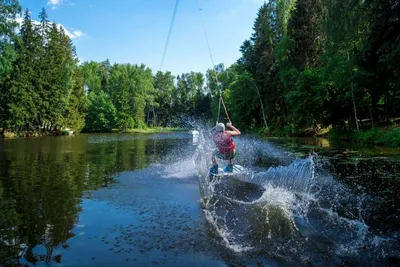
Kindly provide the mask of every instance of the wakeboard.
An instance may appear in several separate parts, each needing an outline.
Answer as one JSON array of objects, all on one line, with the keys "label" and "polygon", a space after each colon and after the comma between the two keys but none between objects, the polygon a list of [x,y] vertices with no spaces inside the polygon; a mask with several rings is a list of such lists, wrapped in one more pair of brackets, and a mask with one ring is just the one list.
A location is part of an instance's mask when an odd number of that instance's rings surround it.
[{"label": "wakeboard", "polygon": [[218,173],[215,173],[211,172],[211,168],[209,174],[212,176],[226,176],[233,175],[241,173],[245,171],[245,168],[243,166],[239,165],[235,164],[237,165],[233,165],[232,171],[228,171],[225,165],[223,168],[219,167],[218,169]]}]

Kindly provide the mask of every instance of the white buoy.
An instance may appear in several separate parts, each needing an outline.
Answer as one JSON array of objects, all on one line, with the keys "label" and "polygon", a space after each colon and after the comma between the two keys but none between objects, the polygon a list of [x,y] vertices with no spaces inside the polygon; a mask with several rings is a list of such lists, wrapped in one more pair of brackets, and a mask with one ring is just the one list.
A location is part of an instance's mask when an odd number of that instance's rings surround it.
[{"label": "white buoy", "polygon": [[68,132],[69,135],[73,135],[74,132],[68,128],[65,128],[65,131]]},{"label": "white buoy", "polygon": [[196,145],[198,144],[199,140],[199,132],[196,130],[192,130],[191,132],[193,139],[193,144]]}]

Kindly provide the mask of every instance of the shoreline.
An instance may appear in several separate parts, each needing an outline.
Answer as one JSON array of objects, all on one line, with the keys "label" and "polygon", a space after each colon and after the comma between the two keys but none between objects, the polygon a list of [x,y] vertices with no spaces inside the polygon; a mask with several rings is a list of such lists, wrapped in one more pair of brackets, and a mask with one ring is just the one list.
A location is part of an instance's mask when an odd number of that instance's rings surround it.
[{"label": "shoreline", "polygon": [[[67,131],[48,132],[32,131],[29,132],[25,131],[20,132],[4,131],[0,129],[0,138],[5,139],[28,138],[36,138],[48,136],[66,136],[70,135],[73,136],[77,134],[71,134]],[[181,132],[189,130],[184,128],[164,127],[154,127],[156,128],[136,129],[129,129],[125,131],[120,131],[116,129],[112,129],[112,131],[108,132],[81,132],[76,135],[83,134],[90,134],[123,133],[158,133]]]}]

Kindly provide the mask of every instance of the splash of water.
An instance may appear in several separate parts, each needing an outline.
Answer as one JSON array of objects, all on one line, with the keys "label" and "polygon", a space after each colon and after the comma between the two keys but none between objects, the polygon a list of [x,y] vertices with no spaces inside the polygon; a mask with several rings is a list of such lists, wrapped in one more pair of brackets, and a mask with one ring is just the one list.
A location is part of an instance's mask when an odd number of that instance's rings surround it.
[{"label": "splash of water", "polygon": [[[237,163],[245,166],[247,171],[238,175],[221,179],[210,179],[208,174],[211,163],[211,153],[215,148],[209,133],[200,130],[199,143],[194,161],[197,169],[200,191],[204,204],[204,213],[207,220],[213,227],[220,239],[222,244],[235,252],[261,251],[274,256],[292,259],[296,257],[301,260],[308,261],[307,255],[317,254],[320,259],[328,262],[334,257],[356,256],[359,251],[369,246],[375,246],[377,238],[370,234],[368,226],[363,218],[363,204],[367,200],[362,196],[358,196],[327,173],[314,155],[302,159],[290,157],[287,153],[267,142],[249,138],[241,138],[237,140],[239,156],[235,159]],[[271,166],[262,170],[259,165],[260,162],[269,162]]]},{"label": "splash of water", "polygon": [[[297,160],[288,166],[271,167],[267,171],[255,173],[251,171],[251,166],[257,164],[259,156],[264,157],[266,153],[272,158],[281,162],[285,161],[284,152],[267,143],[263,143],[249,138],[243,138],[237,145],[241,157],[236,158],[237,162],[245,162],[248,171],[237,176],[224,179],[212,179],[208,174],[210,166],[211,152],[215,149],[210,136],[200,131],[200,140],[195,158],[195,163],[198,173],[200,192],[206,208],[204,212],[207,220],[213,226],[223,242],[226,246],[236,252],[242,252],[257,249],[253,236],[265,236],[270,240],[276,237],[286,237],[291,235],[297,228],[294,221],[294,209],[296,198],[294,188],[299,192],[303,193],[310,189],[310,181],[313,176],[313,163],[312,158],[304,160]],[[237,192],[236,188],[242,186],[246,187],[246,184],[258,185],[256,188],[245,188]],[[240,213],[246,214],[245,219]],[[226,179],[232,180],[227,183]]]}]

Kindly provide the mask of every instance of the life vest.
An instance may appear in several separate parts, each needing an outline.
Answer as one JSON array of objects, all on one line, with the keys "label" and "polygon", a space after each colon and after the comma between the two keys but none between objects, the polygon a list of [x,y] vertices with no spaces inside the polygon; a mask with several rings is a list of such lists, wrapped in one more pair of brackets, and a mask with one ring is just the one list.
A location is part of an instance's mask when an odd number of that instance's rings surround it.
[{"label": "life vest", "polygon": [[220,154],[222,155],[226,155],[232,153],[236,147],[236,146],[232,138],[228,133],[224,132],[217,132],[214,137],[214,141],[217,147]]}]

